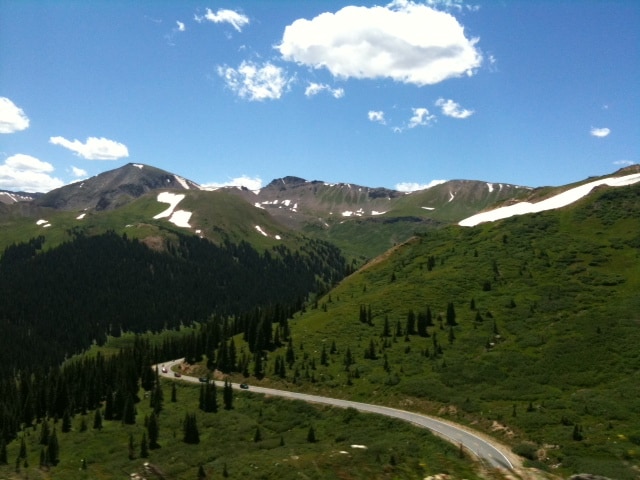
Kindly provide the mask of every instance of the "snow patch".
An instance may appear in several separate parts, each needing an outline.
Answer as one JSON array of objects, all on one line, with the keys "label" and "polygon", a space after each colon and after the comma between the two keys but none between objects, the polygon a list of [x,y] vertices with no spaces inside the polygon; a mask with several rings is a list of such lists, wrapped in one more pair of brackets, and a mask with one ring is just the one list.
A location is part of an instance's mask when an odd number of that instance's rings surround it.
[{"label": "snow patch", "polygon": [[283,199],[282,204],[285,206],[289,207],[291,203],[291,201],[287,199],[288,200],[284,200]]},{"label": "snow patch", "polygon": [[452,192],[448,192],[450,193],[450,198],[448,202],[449,203],[454,200],[455,196]]},{"label": "snow patch", "polygon": [[640,181],[640,174],[632,174],[627,176],[615,177],[611,177],[594,181],[572,188],[552,197],[536,203],[524,202],[518,203],[504,207],[474,215],[459,222],[459,226],[474,226],[484,222],[489,222],[511,217],[512,216],[538,212],[561,208],[575,202],[590,193],[593,188],[602,185],[607,185],[611,187],[616,187],[634,184]]},{"label": "snow patch", "polygon": [[131,165],[141,170],[143,169],[144,165],[140,164],[133,164]]},{"label": "snow patch", "polygon": [[364,445],[353,444],[352,446],[351,444],[351,448],[358,449],[367,449],[368,447]]},{"label": "snow patch", "polygon": [[494,189],[494,187],[492,183],[488,183],[486,184],[487,186],[490,194],[491,193],[492,193]]},{"label": "snow patch", "polygon": [[259,233],[266,237],[268,237],[267,233],[265,233],[263,229],[260,226],[256,225],[255,228]]},{"label": "snow patch", "polygon": [[275,235],[275,239],[277,240],[281,240],[281,236],[279,235]]},{"label": "snow patch", "polygon": [[174,177],[178,183],[180,183],[184,189],[190,189],[190,187],[186,180],[183,178],[177,175],[174,175]]},{"label": "snow patch", "polygon": [[259,202],[256,202],[254,205],[256,208],[265,209]]},{"label": "snow patch", "polygon": [[175,194],[167,192],[160,192],[157,197],[157,201],[161,203],[168,203],[169,207],[164,211],[154,216],[154,219],[169,217],[169,221],[179,227],[190,228],[189,221],[192,213],[187,211],[182,210],[174,211],[177,205],[185,198],[185,194]]},{"label": "snow patch", "polygon": [[386,211],[380,212],[376,211],[372,211],[371,214],[375,216],[376,215],[383,215],[387,213]]},{"label": "snow patch", "polygon": [[77,217],[75,218],[78,220],[82,220],[86,215],[86,213],[83,213],[81,214]]},{"label": "snow patch", "polygon": [[364,210],[361,208],[356,211],[346,211],[342,212],[342,216],[344,217],[357,216],[361,216],[364,214]]},{"label": "snow patch", "polygon": [[433,207],[426,207],[424,206],[420,208],[427,210],[431,211],[436,209]]},{"label": "snow patch", "polygon": [[49,223],[48,221],[43,219],[39,219],[36,223],[38,225],[43,225]]}]

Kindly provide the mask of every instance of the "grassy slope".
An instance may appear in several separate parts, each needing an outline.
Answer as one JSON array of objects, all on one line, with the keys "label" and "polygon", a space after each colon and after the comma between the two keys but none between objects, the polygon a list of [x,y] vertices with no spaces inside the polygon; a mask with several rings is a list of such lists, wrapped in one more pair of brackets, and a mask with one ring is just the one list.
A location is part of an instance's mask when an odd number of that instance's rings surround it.
[{"label": "grassy slope", "polygon": [[[330,479],[339,478],[366,479],[412,479],[447,472],[457,478],[480,479],[468,458],[460,458],[457,448],[437,438],[425,430],[397,421],[354,411],[308,405],[302,402],[268,398],[248,392],[235,393],[234,410],[228,411],[221,409],[216,413],[204,413],[198,410],[199,385],[177,382],[177,403],[170,402],[171,386],[164,382],[164,408],[159,417],[161,449],[151,450],[148,459],[139,458],[139,446],[144,430],[144,418],[151,413],[146,398],[137,405],[137,425],[124,425],[119,422],[105,422],[102,430],[93,430],[93,411],[85,417],[88,431],[80,432],[81,416],[75,416],[71,433],[61,433],[58,422],[57,433],[60,446],[60,464],[46,472],[39,468],[40,451],[39,428],[26,432],[27,466],[20,460],[20,472],[16,473],[15,464],[20,444],[17,440],[8,446],[9,466],[0,466],[0,478],[61,479],[70,480],[123,478],[134,472],[143,472],[143,463],[149,461],[171,479],[196,479],[199,465],[203,466],[209,478],[221,478],[225,464],[230,478]],[[200,445],[187,445],[182,440],[182,422],[186,412],[196,413],[200,436]],[[134,436],[136,459],[128,459],[129,434]],[[307,437],[310,425],[314,428],[317,443],[308,443]],[[262,439],[257,443],[254,437],[259,426]],[[87,470],[80,469],[82,459],[86,460]],[[222,405],[222,391],[218,389],[218,400]],[[351,445],[365,445],[366,449],[355,448]]]},{"label": "grassy slope", "polygon": [[[494,431],[523,452],[542,461],[540,465],[559,465],[563,472],[591,471],[615,478],[636,478],[632,466],[639,463],[636,444],[640,427],[637,412],[640,408],[640,358],[638,354],[640,310],[640,186],[606,190],[567,209],[515,218],[470,229],[455,227],[438,230],[399,247],[385,257],[348,278],[320,303],[319,309],[308,312],[292,323],[294,339],[309,360],[298,359],[299,388],[363,400],[369,400],[449,413],[457,419]],[[430,327],[431,338],[389,339],[386,346],[380,336],[385,315],[393,327],[398,320],[404,327],[408,310],[423,311],[427,308],[444,317],[448,301],[455,304],[459,326],[453,328],[454,340],[450,342],[448,328]],[[335,339],[339,352],[331,357],[331,365],[312,370],[314,382],[304,380],[311,357],[318,366],[319,352]],[[374,327],[359,322],[359,306],[371,306]],[[351,386],[343,362],[347,347],[357,360],[351,368]],[[364,352],[373,340],[378,360],[364,360]],[[444,353],[427,359],[424,352],[434,353],[434,334]],[[582,429],[583,441],[572,440],[575,426]],[[437,265],[429,273],[426,260],[434,255]],[[477,311],[469,308],[473,298]],[[492,289],[482,288],[487,280]],[[474,321],[479,312],[483,321]]]}]

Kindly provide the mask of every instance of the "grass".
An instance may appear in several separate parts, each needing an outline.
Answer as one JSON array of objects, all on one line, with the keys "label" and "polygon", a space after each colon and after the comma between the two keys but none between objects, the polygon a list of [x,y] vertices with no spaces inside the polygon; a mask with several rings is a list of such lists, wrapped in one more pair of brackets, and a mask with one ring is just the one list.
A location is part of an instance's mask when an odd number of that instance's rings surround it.
[{"label": "grass", "polygon": [[[24,434],[27,445],[27,467],[22,459],[17,473],[15,466],[20,441],[13,441],[8,448],[9,466],[0,466],[0,478],[60,479],[71,480],[123,478],[131,473],[144,473],[143,463],[149,462],[164,473],[166,479],[196,479],[199,465],[203,466],[209,478],[221,478],[225,468],[229,478],[303,478],[326,479],[343,478],[364,479],[419,478],[440,473],[448,473],[455,478],[480,479],[476,466],[469,458],[462,458],[457,448],[435,437],[428,431],[400,421],[354,411],[311,405],[302,402],[270,398],[248,392],[235,393],[234,410],[205,413],[198,410],[199,386],[177,381],[177,403],[170,402],[170,385],[163,380],[165,403],[159,418],[161,448],[150,451],[149,459],[139,458],[139,446],[144,430],[144,418],[151,413],[146,398],[137,405],[137,425],[124,425],[119,422],[105,422],[102,430],[92,429],[93,411],[85,417],[89,428],[82,433],[79,428],[82,417],[74,417],[72,431],[68,433],[57,431],[60,447],[60,463],[46,472],[38,466],[40,457],[39,428],[27,430]],[[182,422],[186,412],[196,413],[200,436],[200,445],[187,445],[182,440]],[[134,437],[136,458],[129,459],[129,435]],[[308,437],[310,426],[314,429],[316,442],[310,444]],[[258,427],[261,435],[261,441],[254,441]],[[83,458],[86,462],[86,471],[81,468]],[[218,394],[221,404],[221,390]]]}]

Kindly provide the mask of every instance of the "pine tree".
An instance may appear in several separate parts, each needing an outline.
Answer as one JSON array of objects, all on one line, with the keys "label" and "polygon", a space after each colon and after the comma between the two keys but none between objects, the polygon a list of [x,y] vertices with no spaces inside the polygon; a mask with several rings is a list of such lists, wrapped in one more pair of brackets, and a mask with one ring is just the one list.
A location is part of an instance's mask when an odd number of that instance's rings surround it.
[{"label": "pine tree", "polygon": [[206,480],[207,478],[207,477],[206,473],[202,464],[200,464],[199,467],[197,476],[197,480]]},{"label": "pine tree", "polygon": [[125,401],[124,407],[122,415],[122,423],[132,425],[136,423],[136,418],[135,406],[131,395],[128,395]]},{"label": "pine tree", "polygon": [[148,458],[149,454],[149,452],[146,432],[143,432],[141,441],[140,450],[140,457],[143,458]]},{"label": "pine tree", "polygon": [[314,428],[312,427],[314,426],[310,426],[308,431],[307,438],[307,442],[311,443],[315,443],[317,441]]},{"label": "pine tree", "polygon": [[6,442],[4,438],[0,438],[0,465],[7,465],[8,463],[7,448]]},{"label": "pine tree", "polygon": [[61,430],[64,433],[68,433],[71,429],[71,416],[68,409],[66,409],[63,416]]},{"label": "pine tree", "polygon": [[259,426],[257,426],[254,435],[254,442],[257,443],[261,441],[262,440],[262,436],[261,431]]},{"label": "pine tree", "polygon": [[102,415],[100,409],[101,408],[96,408],[94,415],[93,429],[101,430],[102,428]]},{"label": "pine tree", "polygon": [[228,379],[225,379],[224,389],[223,394],[224,404],[224,409],[229,410],[233,409],[233,391],[231,383]]},{"label": "pine tree", "polygon": [[176,384],[174,383],[172,383],[171,400],[172,403],[176,403],[177,401],[177,395]]},{"label": "pine tree", "polygon": [[47,418],[42,421],[40,432],[40,438],[39,443],[42,445],[48,445],[50,433],[50,428]]},{"label": "pine tree", "polygon": [[55,466],[59,463],[59,446],[55,426],[52,433],[50,436],[47,451],[47,464]]},{"label": "pine tree", "polygon": [[129,434],[128,452],[128,456],[129,460],[133,460],[136,458],[135,455],[135,445],[133,437],[133,434]]},{"label": "pine tree", "polygon": [[81,419],[79,430],[80,432],[84,432],[87,431],[88,428],[86,418],[84,415]]},{"label": "pine tree", "polygon": [[446,319],[446,324],[450,326],[456,326],[457,324],[456,319],[456,315],[454,306],[452,302],[449,302],[447,306]]},{"label": "pine tree", "polygon": [[153,449],[159,448],[158,442],[159,434],[159,428],[158,419],[155,413],[151,412],[147,426],[149,445],[150,448]]},{"label": "pine tree", "polygon": [[26,458],[27,454],[26,446],[24,438],[22,435],[21,440],[19,454],[19,458],[23,458],[22,459]]},{"label": "pine tree", "polygon": [[183,426],[184,430],[184,442],[190,444],[197,444],[200,442],[199,435],[196,418],[195,414],[186,413],[184,422]]}]

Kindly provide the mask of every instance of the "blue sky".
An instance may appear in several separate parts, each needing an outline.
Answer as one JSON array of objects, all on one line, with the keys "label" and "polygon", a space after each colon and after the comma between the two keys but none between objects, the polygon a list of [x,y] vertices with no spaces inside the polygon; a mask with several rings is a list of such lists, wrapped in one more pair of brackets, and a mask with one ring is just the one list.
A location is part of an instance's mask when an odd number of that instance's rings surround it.
[{"label": "blue sky", "polygon": [[398,1],[384,3],[318,0],[146,1],[0,1],[0,190],[46,191],[132,162],[154,165],[206,185],[242,183],[253,188],[287,175],[319,180],[407,190],[424,187],[437,180],[470,179],[534,186],[558,185],[609,173],[640,160],[640,1]]}]

